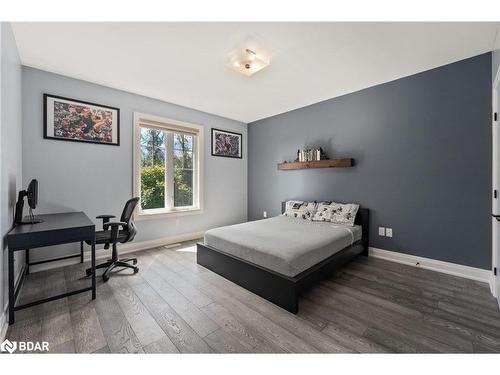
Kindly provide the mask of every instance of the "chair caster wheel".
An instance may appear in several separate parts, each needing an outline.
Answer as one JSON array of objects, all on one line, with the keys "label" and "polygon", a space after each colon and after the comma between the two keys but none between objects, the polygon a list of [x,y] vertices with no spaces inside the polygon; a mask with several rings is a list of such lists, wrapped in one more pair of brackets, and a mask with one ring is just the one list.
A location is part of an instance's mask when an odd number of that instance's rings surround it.
[{"label": "chair caster wheel", "polygon": [[137,267],[135,267],[134,270],[134,274],[137,274],[139,272],[139,268]]},{"label": "chair caster wheel", "polygon": [[134,259],[133,262],[134,265],[138,264],[137,263],[137,259]]},{"label": "chair caster wheel", "polygon": [[87,276],[91,276],[92,274],[92,270],[90,269],[86,269],[86,274]]}]

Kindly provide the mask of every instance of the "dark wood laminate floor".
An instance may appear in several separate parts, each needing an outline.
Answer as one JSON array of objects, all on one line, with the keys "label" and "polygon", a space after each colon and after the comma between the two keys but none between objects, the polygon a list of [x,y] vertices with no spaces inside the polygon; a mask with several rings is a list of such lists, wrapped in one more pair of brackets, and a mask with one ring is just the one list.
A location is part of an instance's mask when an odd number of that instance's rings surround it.
[{"label": "dark wood laminate floor", "polygon": [[[360,257],[327,280],[313,288],[300,299],[299,314],[295,316],[196,264],[195,241],[170,249],[160,248],[138,253],[140,272],[136,276],[124,271],[112,277],[107,284],[98,279],[98,299],[91,302],[89,294],[82,294],[17,312],[17,322],[8,329],[7,337],[13,340],[48,340],[52,352],[121,353],[203,353],[208,352],[267,353],[364,352],[373,353],[398,352],[411,353],[500,352],[500,315],[497,305],[486,284],[372,258]],[[23,301],[69,290],[89,281],[81,276],[86,265],[78,265],[31,274],[26,281],[20,296]]]}]

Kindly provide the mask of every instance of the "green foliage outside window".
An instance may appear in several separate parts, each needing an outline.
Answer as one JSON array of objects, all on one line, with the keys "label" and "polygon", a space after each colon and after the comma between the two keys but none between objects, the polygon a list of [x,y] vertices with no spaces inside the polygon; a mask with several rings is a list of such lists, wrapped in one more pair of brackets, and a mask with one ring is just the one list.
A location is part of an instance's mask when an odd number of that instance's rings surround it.
[{"label": "green foliage outside window", "polygon": [[142,209],[164,208],[165,179],[164,175],[165,167],[161,164],[141,168],[141,199]]},{"label": "green foliage outside window", "polygon": [[174,169],[174,206],[178,207],[187,206],[193,206],[192,181],[192,171],[188,171],[180,169]]}]

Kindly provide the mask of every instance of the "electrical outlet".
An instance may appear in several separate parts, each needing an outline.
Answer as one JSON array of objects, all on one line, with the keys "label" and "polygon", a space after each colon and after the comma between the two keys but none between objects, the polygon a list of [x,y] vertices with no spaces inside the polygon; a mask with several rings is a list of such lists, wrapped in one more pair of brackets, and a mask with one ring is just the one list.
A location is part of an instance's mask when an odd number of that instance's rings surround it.
[{"label": "electrical outlet", "polygon": [[385,236],[385,229],[384,227],[380,227],[379,226],[378,231],[379,236]]},{"label": "electrical outlet", "polygon": [[267,211],[263,211],[263,217],[266,218],[267,218]]},{"label": "electrical outlet", "polygon": [[393,237],[393,232],[392,228],[386,228],[386,236],[389,237]]}]

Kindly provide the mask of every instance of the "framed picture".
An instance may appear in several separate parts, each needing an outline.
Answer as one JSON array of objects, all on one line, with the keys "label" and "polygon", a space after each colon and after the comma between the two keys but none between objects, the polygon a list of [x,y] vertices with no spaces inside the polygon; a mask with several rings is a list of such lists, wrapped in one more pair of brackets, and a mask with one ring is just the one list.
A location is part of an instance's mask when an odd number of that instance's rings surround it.
[{"label": "framed picture", "polygon": [[46,94],[43,95],[44,107],[44,139],[50,139],[94,143],[119,146],[120,138],[120,126],[119,122],[120,116],[120,109],[98,104]]},{"label": "framed picture", "polygon": [[212,156],[217,156],[235,158],[242,158],[242,134],[219,129],[211,128],[211,145],[212,143],[211,152]]}]

